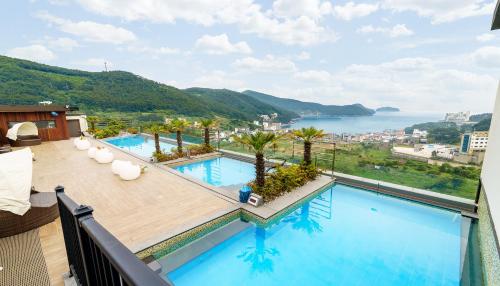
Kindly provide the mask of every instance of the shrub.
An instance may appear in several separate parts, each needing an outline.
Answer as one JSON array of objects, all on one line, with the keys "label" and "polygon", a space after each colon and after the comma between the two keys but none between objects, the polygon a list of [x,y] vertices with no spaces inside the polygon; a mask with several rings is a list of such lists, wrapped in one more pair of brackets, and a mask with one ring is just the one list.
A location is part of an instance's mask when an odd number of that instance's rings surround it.
[{"label": "shrub", "polygon": [[159,162],[164,162],[177,159],[183,157],[183,154],[175,153],[177,152],[171,153],[165,153],[159,152],[161,153],[153,152],[153,157]]},{"label": "shrub", "polygon": [[[165,153],[161,152],[159,153],[153,152],[153,157],[155,157],[158,162],[164,162],[168,161],[173,160],[187,156],[187,150],[182,153],[177,152],[177,147],[173,147],[171,151],[171,153]],[[189,155],[194,156],[209,153],[214,151],[214,148],[211,146],[200,145],[196,145],[192,144],[194,145],[188,145],[187,149],[189,150]]]},{"label": "shrub", "polygon": [[116,136],[119,134],[119,130],[112,128],[106,127],[108,128],[101,129],[97,129],[94,134],[95,138],[99,139]]},{"label": "shrub", "polygon": [[138,134],[139,132],[139,130],[137,128],[133,127],[128,127],[126,131],[131,134]]},{"label": "shrub", "polygon": [[298,165],[277,167],[274,172],[267,174],[264,187],[260,189],[256,187],[255,181],[251,182],[250,185],[254,191],[256,193],[262,196],[265,202],[270,201],[282,195],[291,191],[296,188],[304,185],[309,181],[314,180],[319,174],[319,170],[313,166]]},{"label": "shrub", "polygon": [[208,146],[203,144],[199,145],[188,145],[187,149],[189,150],[189,154],[192,156],[194,156],[209,153],[214,151],[214,149],[212,146]]}]

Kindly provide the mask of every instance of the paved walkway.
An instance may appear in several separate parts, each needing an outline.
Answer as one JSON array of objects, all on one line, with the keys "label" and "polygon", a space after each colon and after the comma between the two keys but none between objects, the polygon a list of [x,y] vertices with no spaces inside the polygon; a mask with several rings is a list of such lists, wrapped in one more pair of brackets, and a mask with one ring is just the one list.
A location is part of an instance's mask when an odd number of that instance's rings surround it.
[{"label": "paved walkway", "polygon": [[[32,147],[36,160],[33,171],[33,184],[38,191],[52,191],[56,185],[63,185],[68,196],[78,203],[92,206],[96,220],[134,252],[156,243],[171,235],[172,231],[186,225],[190,225],[205,218],[234,209],[234,202],[183,178],[150,165],[145,173],[136,181],[122,181],[119,177],[112,174],[110,164],[100,164],[87,157],[86,151],[78,151],[73,145],[72,141],[48,142]],[[64,246],[59,221],[41,228],[40,237],[50,276],[53,284],[62,284],[61,276],[67,269]],[[129,160],[137,164],[147,165],[148,164],[118,150],[112,150],[116,159]],[[96,141],[93,145],[101,145]]]}]

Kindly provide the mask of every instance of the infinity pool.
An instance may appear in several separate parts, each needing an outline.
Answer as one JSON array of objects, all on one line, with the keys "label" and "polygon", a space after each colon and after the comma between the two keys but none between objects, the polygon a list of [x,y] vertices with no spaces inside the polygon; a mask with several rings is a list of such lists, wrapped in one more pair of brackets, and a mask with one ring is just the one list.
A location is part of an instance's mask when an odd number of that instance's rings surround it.
[{"label": "infinity pool", "polygon": [[168,278],[176,285],[430,285],[460,285],[460,252],[461,214],[370,192],[339,184],[336,184],[313,199],[303,204],[271,226],[262,228],[250,223],[247,228],[167,274]]},{"label": "infinity pool", "polygon": [[176,167],[175,170],[199,179],[209,184],[216,186],[223,186],[240,185],[245,184],[251,181],[255,178],[255,169],[254,165],[249,163],[225,157],[221,157],[193,163]]},{"label": "infinity pool", "polygon": [[[120,148],[133,153],[140,156],[148,158],[152,156],[152,155],[155,150],[155,143],[153,138],[147,136],[137,135],[131,136],[119,137],[106,140],[105,141]],[[176,145],[171,144],[161,141],[160,142],[160,147],[164,152],[169,153]]]}]

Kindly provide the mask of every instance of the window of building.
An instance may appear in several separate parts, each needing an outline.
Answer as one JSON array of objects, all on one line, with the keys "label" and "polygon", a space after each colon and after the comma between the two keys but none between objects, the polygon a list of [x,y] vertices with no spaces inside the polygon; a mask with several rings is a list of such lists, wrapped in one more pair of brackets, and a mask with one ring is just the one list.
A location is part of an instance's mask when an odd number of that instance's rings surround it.
[{"label": "window of building", "polygon": [[[31,121],[40,129],[49,129],[56,128],[56,122],[53,120],[40,120],[38,121]],[[11,121],[8,123],[8,127],[11,128],[12,128],[12,126],[18,123],[22,123],[23,122]]]}]

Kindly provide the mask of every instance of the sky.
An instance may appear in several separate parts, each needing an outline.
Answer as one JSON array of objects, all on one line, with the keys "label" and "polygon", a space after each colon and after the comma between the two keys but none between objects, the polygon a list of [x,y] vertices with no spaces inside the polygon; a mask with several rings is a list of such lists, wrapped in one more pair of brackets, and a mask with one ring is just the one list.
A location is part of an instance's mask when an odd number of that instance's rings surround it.
[{"label": "sky", "polygon": [[248,89],[283,97],[326,104],[347,104],[360,103],[368,107],[393,106],[409,112],[452,112],[466,110],[474,112],[491,112],[500,76],[500,31],[490,31],[495,0],[390,0],[368,1],[277,0],[273,1],[239,0],[14,0],[3,1],[0,13],[0,54],[63,67],[102,72],[107,64],[107,69],[128,71],[153,80],[180,88],[194,87],[224,88],[240,91]]}]

